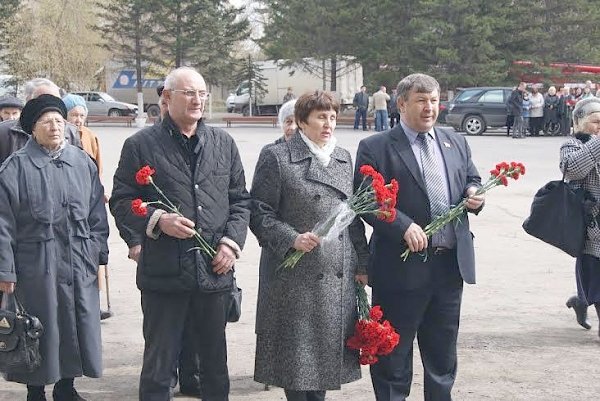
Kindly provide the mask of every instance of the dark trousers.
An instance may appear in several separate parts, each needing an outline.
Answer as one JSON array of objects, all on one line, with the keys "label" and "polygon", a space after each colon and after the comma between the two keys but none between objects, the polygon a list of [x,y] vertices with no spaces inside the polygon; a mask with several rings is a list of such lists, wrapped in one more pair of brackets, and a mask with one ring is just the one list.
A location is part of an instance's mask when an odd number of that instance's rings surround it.
[{"label": "dark trousers", "polygon": [[400,114],[397,112],[391,112],[389,117],[390,119],[390,128],[392,128],[400,122]]},{"label": "dark trousers", "polygon": [[173,380],[172,387],[175,387],[179,381],[180,391],[190,393],[201,390],[203,378],[202,366],[196,344],[196,340],[197,334],[194,325],[194,314],[189,312],[185,324],[181,348],[179,354],[178,363],[174,368]]},{"label": "dark trousers", "polygon": [[363,130],[367,130],[367,109],[365,109],[358,107],[355,114],[354,129],[358,129],[361,118],[362,118],[362,126]]},{"label": "dark trousers", "polygon": [[538,136],[540,132],[543,128],[544,122],[544,117],[530,117],[530,131],[532,136]]},{"label": "dark trousers", "polygon": [[169,401],[172,396],[171,384],[173,377],[173,368],[177,362],[182,343],[184,328],[188,313],[192,313],[195,318],[193,322],[197,350],[201,360],[211,362],[204,366],[203,401],[228,401],[229,384],[225,330],[228,301],[228,292],[207,294],[198,291],[182,293],[162,293],[150,291],[142,291],[143,330],[145,342],[144,354],[139,391],[140,401]]},{"label": "dark trousers", "polygon": [[434,271],[432,281],[427,287],[411,290],[377,291],[376,286],[373,290],[373,304],[380,304],[384,312],[384,318],[388,319],[400,335],[400,343],[390,355],[381,357],[378,363],[371,366],[371,377],[377,401],[403,401],[409,396],[413,371],[413,340],[417,338],[424,370],[424,401],[451,401],[451,392],[457,372],[457,354],[456,347],[459,323],[463,284],[458,268],[455,250],[441,255],[430,255],[427,263],[431,263]]},{"label": "dark trousers", "polygon": [[286,396],[287,401],[324,401],[326,392],[324,391],[301,391],[289,390],[285,389],[284,391]]}]

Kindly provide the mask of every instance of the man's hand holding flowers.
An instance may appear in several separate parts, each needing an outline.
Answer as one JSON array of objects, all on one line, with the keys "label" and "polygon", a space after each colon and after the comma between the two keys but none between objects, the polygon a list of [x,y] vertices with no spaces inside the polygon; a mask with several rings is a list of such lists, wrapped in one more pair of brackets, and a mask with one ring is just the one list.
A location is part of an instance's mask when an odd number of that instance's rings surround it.
[{"label": "man's hand holding flowers", "polygon": [[165,213],[160,216],[158,223],[159,227],[163,233],[172,237],[180,239],[185,239],[192,238],[195,234],[194,228],[195,224],[194,222],[187,218],[174,213]]},{"label": "man's hand holding flowers", "polygon": [[478,210],[483,205],[485,198],[485,193],[477,194],[479,188],[474,186],[470,186],[472,187],[467,188],[466,193],[467,197],[465,205],[467,209],[474,210]]}]

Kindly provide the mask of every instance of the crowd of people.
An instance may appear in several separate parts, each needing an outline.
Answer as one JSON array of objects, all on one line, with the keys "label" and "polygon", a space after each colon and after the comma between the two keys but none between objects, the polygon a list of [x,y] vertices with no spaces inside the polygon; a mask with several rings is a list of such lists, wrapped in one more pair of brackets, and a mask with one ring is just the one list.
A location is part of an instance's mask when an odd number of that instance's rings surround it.
[{"label": "crowd of people", "polygon": [[[54,401],[85,400],[74,388],[75,377],[101,377],[99,267],[108,261],[106,202],[137,269],[136,284],[140,291],[145,345],[139,383],[140,401],[170,401],[179,375],[181,393],[211,401],[228,401],[230,389],[225,331],[236,260],[240,258],[249,228],[261,245],[256,322],[255,381],[283,388],[287,401],[323,401],[327,392],[360,378],[359,353],[345,346],[357,318],[356,286],[371,286],[374,301],[401,336],[400,344],[370,367],[372,386],[377,401],[403,401],[409,396],[412,381],[413,341],[417,338],[424,370],[424,393],[427,400],[450,401],[457,370],[457,340],[464,283],[475,284],[475,252],[467,213],[477,214],[484,208],[481,180],[465,137],[435,124],[439,113],[440,85],[432,76],[414,73],[402,79],[389,96],[383,85],[373,97],[378,132],[360,141],[354,167],[351,153],[337,143],[335,128],[340,106],[334,94],[317,90],[287,101],[278,113],[282,136],[261,150],[249,192],[237,144],[225,130],[205,124],[204,113],[208,94],[205,79],[193,68],[181,67],[169,72],[160,90],[161,120],[125,139],[110,196],[105,195],[99,175],[102,165],[98,138],[85,127],[86,103],[75,95],[62,96],[51,81],[37,78],[26,85],[27,102],[23,105],[10,99],[6,102],[21,112],[17,119],[0,123],[0,202],[8,207],[0,209],[0,289],[6,306],[13,292],[32,315],[38,316],[45,329],[40,341],[43,365],[31,372],[5,374],[6,379],[27,384],[27,401],[46,401],[45,385],[53,385]],[[392,221],[383,221],[372,215],[356,218],[325,248],[314,227],[361,187],[361,165],[371,165],[387,182],[395,178],[403,188]],[[600,196],[597,161],[600,156],[600,98],[578,101],[573,111],[577,134],[561,147],[561,166],[568,177],[595,196]],[[588,229],[588,243],[577,263],[578,296],[574,302],[579,323],[587,323],[582,308],[593,303],[600,314],[599,223]],[[467,207],[460,224],[448,224],[429,238],[423,227],[464,199]],[[357,108],[355,130],[365,121],[369,100],[364,86],[355,97]],[[296,250],[306,254],[293,269],[280,269],[284,259]],[[514,100],[525,110],[525,85],[519,85]],[[368,245],[364,222],[374,229]],[[407,248],[413,253],[405,260],[400,256]],[[525,125],[522,118],[514,120],[518,128]]]},{"label": "crowd of people", "polygon": [[[533,85],[528,89],[526,82],[522,82],[514,89],[506,103],[507,110],[506,135],[510,136],[512,131],[512,138],[518,139],[528,136],[539,136],[541,132],[545,135],[560,135],[567,136],[573,134],[573,110],[578,101],[594,97],[591,81],[586,81],[584,88],[563,86],[558,92],[556,86],[550,86],[545,95],[541,94],[539,85]],[[600,95],[600,88],[595,95]]]}]

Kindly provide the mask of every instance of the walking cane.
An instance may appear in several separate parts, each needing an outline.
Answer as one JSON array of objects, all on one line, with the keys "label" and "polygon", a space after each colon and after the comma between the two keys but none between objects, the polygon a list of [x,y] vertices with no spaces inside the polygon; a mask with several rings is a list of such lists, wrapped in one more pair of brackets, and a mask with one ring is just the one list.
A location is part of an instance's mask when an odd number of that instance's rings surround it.
[{"label": "walking cane", "polygon": [[107,263],[104,267],[104,283],[106,295],[107,309],[106,311],[102,311],[101,314],[101,320],[103,320],[109,318],[113,316],[113,311],[112,313],[111,308],[109,290],[109,280],[108,265]]}]

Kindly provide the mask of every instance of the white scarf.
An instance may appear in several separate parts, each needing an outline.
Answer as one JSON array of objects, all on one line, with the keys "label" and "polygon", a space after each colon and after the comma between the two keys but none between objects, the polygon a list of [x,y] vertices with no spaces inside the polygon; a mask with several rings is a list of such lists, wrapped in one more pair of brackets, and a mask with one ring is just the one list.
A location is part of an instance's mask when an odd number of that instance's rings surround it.
[{"label": "white scarf", "polygon": [[331,157],[330,157],[334,150],[337,142],[337,139],[332,135],[330,139],[323,147],[320,147],[306,136],[302,131],[303,130],[298,129],[299,132],[302,139],[306,144],[311,152],[323,166],[327,167],[330,163]]}]

